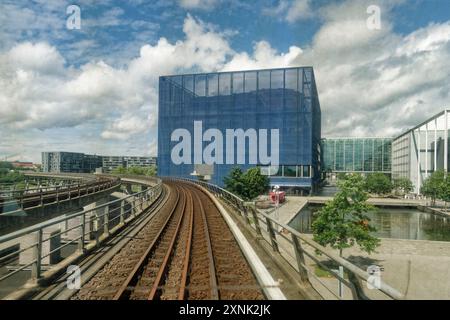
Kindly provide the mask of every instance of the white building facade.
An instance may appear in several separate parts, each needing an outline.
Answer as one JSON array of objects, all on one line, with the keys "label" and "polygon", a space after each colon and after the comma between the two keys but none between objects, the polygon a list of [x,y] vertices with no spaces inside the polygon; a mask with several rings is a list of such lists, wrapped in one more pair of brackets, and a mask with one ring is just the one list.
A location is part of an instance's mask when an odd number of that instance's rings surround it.
[{"label": "white building facade", "polygon": [[435,171],[440,170],[448,171],[449,161],[448,149],[449,127],[449,114],[450,110],[446,109],[445,110],[428,119],[424,122],[395,138],[392,143],[392,178],[394,179],[402,177],[410,179],[414,186],[414,192],[419,194],[424,180]]}]

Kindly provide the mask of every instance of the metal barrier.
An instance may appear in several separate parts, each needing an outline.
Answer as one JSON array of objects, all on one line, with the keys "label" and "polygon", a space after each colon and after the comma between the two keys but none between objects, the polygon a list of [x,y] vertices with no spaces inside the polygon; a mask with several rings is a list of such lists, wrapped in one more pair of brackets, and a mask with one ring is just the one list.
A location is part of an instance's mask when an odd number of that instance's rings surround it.
[{"label": "metal barrier", "polygon": [[[13,208],[13,211],[20,210],[26,210],[52,204],[56,204],[66,200],[70,200],[102,191],[116,186],[120,183],[120,179],[116,178],[114,179],[110,179],[99,181],[95,181],[84,184],[77,183],[77,184],[59,187],[59,186],[48,188],[40,188],[38,192],[28,194],[23,191],[25,190],[15,191],[8,197],[4,197],[0,192],[0,205],[4,208]],[[9,210],[2,209],[3,213],[7,213]],[[14,206],[17,205],[17,210]]]},{"label": "metal barrier", "polygon": [[[32,253],[32,260],[27,263],[21,265],[4,275],[0,276],[0,288],[3,281],[10,278],[22,270],[31,269],[31,279],[37,279],[41,278],[44,264],[43,260],[48,259],[53,255],[61,252],[61,250],[70,245],[77,245],[76,251],[81,255],[87,250],[98,246],[107,239],[109,235],[128,223],[138,216],[159,197],[162,191],[162,180],[156,179],[156,185],[150,186],[145,190],[95,207],[91,209],[75,213],[62,217],[41,223],[0,237],[0,248],[8,243],[21,243],[20,250],[12,252],[0,257],[0,267],[13,258],[27,251]],[[69,232],[76,231],[80,234],[62,244],[51,246],[50,242],[55,239],[60,239],[63,235],[68,236]],[[24,246],[23,237],[32,235],[35,237],[32,243]],[[60,229],[61,224],[66,224],[64,231]],[[46,252],[42,249],[46,246],[47,248]],[[70,224],[75,221],[75,225]],[[45,237],[46,233],[50,235]],[[53,266],[47,266],[48,269]]]},{"label": "metal barrier", "polygon": [[[215,185],[201,181],[189,179],[168,177],[167,180],[179,180],[197,184],[203,187],[230,206],[241,216],[247,225],[253,229],[257,236],[262,237],[271,247],[274,252],[280,254],[299,274],[303,281],[308,281],[323,298],[331,299],[404,299],[404,295],[388,285],[375,276],[370,274],[366,271],[315,242],[309,237],[278,221],[269,215],[257,209],[253,204],[247,203],[242,199],[226,190]],[[327,274],[324,280],[318,274],[318,272]]]}]

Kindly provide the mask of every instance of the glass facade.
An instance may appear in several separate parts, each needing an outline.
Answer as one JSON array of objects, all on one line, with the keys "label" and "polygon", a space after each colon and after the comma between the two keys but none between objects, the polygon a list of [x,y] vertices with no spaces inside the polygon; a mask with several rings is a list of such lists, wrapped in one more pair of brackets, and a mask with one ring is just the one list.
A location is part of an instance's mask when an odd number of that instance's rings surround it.
[{"label": "glass facade", "polygon": [[414,193],[420,193],[420,188],[424,180],[433,172],[437,170],[441,170],[448,171],[450,164],[450,154],[448,146],[450,122],[449,117],[449,110],[444,110],[412,129],[395,138],[392,144],[392,174],[393,178],[397,178],[402,177],[410,179],[414,185]]},{"label": "glass facade", "polygon": [[[231,72],[170,76],[161,76],[159,82],[158,175],[164,176],[190,177],[196,164],[205,159],[195,159],[194,152],[186,156],[191,160],[176,164],[171,157],[172,150],[181,140],[172,141],[171,136],[175,129],[185,129],[194,137],[194,121],[201,121],[203,132],[209,129],[218,129],[223,135],[223,160],[231,153],[235,158],[238,151],[235,144],[233,149],[227,149],[225,136],[226,130],[255,129],[261,142],[261,129],[268,129],[267,148],[269,154],[272,149],[270,134],[272,129],[279,129],[279,170],[271,175],[271,184],[276,185],[312,189],[320,180],[320,153],[321,113],[314,75],[313,68],[309,67]],[[211,182],[223,186],[223,178],[235,164],[215,161],[213,165],[214,173],[211,177]],[[244,163],[238,165],[243,169],[266,165],[260,159],[258,151],[248,147],[246,142]],[[195,142],[192,138],[192,146],[204,150],[212,142],[208,141]],[[256,163],[252,163],[249,159],[257,159]]]},{"label": "glass facade", "polygon": [[388,138],[328,138],[322,140],[321,145],[323,157],[323,172],[378,172],[391,173],[391,159],[392,139]]}]

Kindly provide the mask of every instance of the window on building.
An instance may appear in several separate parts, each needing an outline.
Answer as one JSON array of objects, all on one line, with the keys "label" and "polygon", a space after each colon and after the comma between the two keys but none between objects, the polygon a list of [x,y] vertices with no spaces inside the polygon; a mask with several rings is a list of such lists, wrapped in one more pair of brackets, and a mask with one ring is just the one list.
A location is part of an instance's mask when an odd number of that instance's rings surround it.
[{"label": "window on building", "polygon": [[195,78],[195,94],[198,96],[205,96],[206,94],[206,76],[204,75],[196,75]]},{"label": "window on building", "polygon": [[257,85],[257,76],[256,72],[246,72],[245,75],[245,92],[247,93],[256,91]]},{"label": "window on building", "polygon": [[260,71],[258,74],[258,90],[270,89],[270,71]]},{"label": "window on building", "polygon": [[305,177],[310,177],[310,166],[306,165],[304,165],[303,168],[303,172],[302,176]]},{"label": "window on building", "polygon": [[297,175],[296,168],[297,170],[296,166],[284,166],[284,176],[287,177],[296,177]]},{"label": "window on building", "polygon": [[230,73],[226,73],[224,74],[220,74],[219,79],[219,94],[223,96],[232,94],[231,93],[231,75]]},{"label": "window on building", "polygon": [[285,88],[297,91],[298,85],[298,74],[297,76],[298,70],[296,69],[292,69],[290,70],[286,70],[285,73]]},{"label": "window on building", "polygon": [[216,74],[209,74],[208,77],[208,96],[217,96],[218,92],[218,75]]},{"label": "window on building", "polygon": [[234,94],[243,93],[244,91],[244,74],[242,73],[233,73],[233,92]]}]

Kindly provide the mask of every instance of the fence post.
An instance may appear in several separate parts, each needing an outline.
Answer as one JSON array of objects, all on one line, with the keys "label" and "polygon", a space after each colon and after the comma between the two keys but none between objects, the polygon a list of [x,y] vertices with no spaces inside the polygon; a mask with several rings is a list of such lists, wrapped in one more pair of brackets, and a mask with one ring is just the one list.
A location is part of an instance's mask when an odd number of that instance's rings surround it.
[{"label": "fence post", "polygon": [[272,246],[272,247],[275,252],[279,252],[278,243],[277,245],[276,239],[276,235],[273,227],[272,222],[269,217],[266,217],[266,221],[268,228],[269,233]]},{"label": "fence post", "polygon": [[255,225],[255,228],[258,235],[262,235],[261,229],[260,227],[259,220],[257,216],[257,213],[255,208],[251,207],[250,209],[251,209]]},{"label": "fence post", "polygon": [[104,208],[104,213],[103,217],[104,223],[104,233],[105,235],[109,235],[109,205],[106,205]]},{"label": "fence post", "polygon": [[85,229],[86,217],[84,212],[81,216],[81,223],[80,228],[81,226],[81,232],[78,246],[78,250],[81,252],[84,252],[84,248],[85,234]]},{"label": "fence post", "polygon": [[44,205],[43,200],[42,189],[40,189],[40,206],[42,207]]},{"label": "fence post", "polygon": [[251,223],[248,215],[248,209],[244,203],[242,205],[242,209],[245,220],[248,225],[252,224]]},{"label": "fence post", "polygon": [[124,224],[124,220],[125,206],[125,200],[121,200],[120,205],[121,206],[120,209],[120,224]]},{"label": "fence post", "polygon": [[34,248],[34,255],[35,261],[32,266],[31,273],[32,280],[33,279],[39,279],[41,276],[41,267],[42,247],[42,233],[43,235],[42,229],[39,229],[36,234],[36,244]]},{"label": "fence post", "polygon": [[302,280],[303,281],[308,281],[308,274],[307,270],[305,266],[305,261],[302,248],[299,239],[293,234],[291,234],[292,242],[293,240],[294,249],[298,267],[299,273]]},{"label": "fence post", "polygon": [[96,211],[94,218],[95,216],[94,226],[95,236],[96,246],[100,245],[99,244],[99,218],[97,213]]}]

